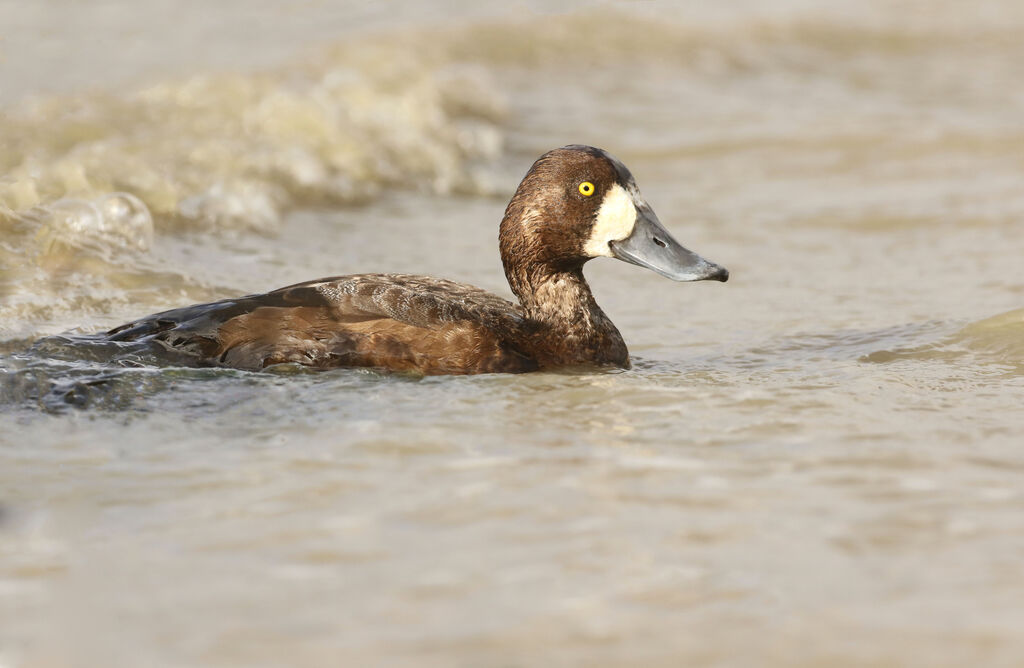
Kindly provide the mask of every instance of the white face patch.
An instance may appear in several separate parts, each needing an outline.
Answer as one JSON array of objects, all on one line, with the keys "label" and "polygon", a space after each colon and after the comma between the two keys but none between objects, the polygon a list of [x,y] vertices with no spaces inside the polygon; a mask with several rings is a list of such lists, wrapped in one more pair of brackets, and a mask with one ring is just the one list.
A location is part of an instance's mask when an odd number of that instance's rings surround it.
[{"label": "white face patch", "polygon": [[632,232],[636,223],[637,211],[633,196],[619,184],[615,184],[606,192],[599,209],[590,236],[584,246],[584,252],[591,257],[603,256],[608,257],[613,257],[609,243],[627,238]]}]

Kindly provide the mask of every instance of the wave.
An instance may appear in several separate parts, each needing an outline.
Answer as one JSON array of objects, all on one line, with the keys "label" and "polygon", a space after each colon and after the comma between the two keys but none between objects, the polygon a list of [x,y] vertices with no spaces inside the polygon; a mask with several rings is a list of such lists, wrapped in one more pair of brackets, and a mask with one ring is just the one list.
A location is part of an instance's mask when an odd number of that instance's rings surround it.
[{"label": "wave", "polygon": [[503,109],[501,100],[477,71],[449,69],[444,72],[393,59],[381,71],[353,61],[311,72],[288,71],[262,75],[204,75],[180,82],[158,84],[122,95],[95,94],[35,101],[14,111],[0,129],[0,141],[11,148],[1,159],[0,216],[9,221],[30,208],[47,206],[58,199],[124,191],[144,202],[161,227],[231,226],[272,232],[284,211],[296,204],[349,204],[365,201],[383,186],[398,185],[444,192],[479,190],[466,164],[476,158],[492,158],[500,152],[503,140],[497,128]]},{"label": "wave", "polygon": [[9,109],[0,126],[0,216],[8,219],[29,207],[45,206],[59,198],[125,191],[144,201],[160,227],[231,226],[273,231],[283,211],[294,205],[342,205],[364,202],[386,187],[402,187],[447,193],[488,191],[488,184],[473,163],[492,161],[502,152],[509,93],[498,82],[501,67],[578,69],[586,77],[589,65],[642,61],[713,73],[768,68],[852,67],[851,54],[869,55],[881,62],[895,53],[1016,50],[1019,20],[997,23],[962,22],[952,7],[906,25],[867,13],[835,16],[804,14],[782,19],[758,17],[726,24],[688,24],[604,10],[507,22],[480,22],[449,29],[419,29],[346,41],[279,69],[253,74],[208,74],[126,90],[35,99]]},{"label": "wave", "polygon": [[160,225],[228,225],[272,229],[281,211],[294,204],[347,204],[364,201],[385,187],[412,187],[443,192],[477,192],[486,187],[472,170],[472,160],[492,160],[502,152],[509,93],[497,82],[501,67],[576,69],[587,77],[588,65],[643,61],[700,71],[856,66],[849,55],[870,55],[880,62],[896,54],[994,51],[1019,53],[1020,12],[1001,22],[965,22],[953,6],[915,18],[913,24],[881,19],[878,12],[767,18],[754,13],[746,20],[729,23],[684,23],[606,9],[508,22],[479,22],[448,29],[418,29],[346,41],[277,70],[251,74],[231,73],[207,74],[128,90],[35,99],[9,109],[0,126],[0,209],[5,216],[64,197],[119,191],[130,192],[145,202]]},{"label": "wave", "polygon": [[861,358],[862,361],[884,363],[902,360],[920,360],[953,361],[969,356],[979,363],[1003,366],[1015,374],[1024,373],[1024,309],[1017,309],[965,325],[953,334],[937,342],[911,347],[875,351]]},{"label": "wave", "polygon": [[975,353],[989,358],[998,363],[1002,363],[1024,369],[1024,309],[1018,309],[991,317],[968,325],[951,338],[949,344],[960,346]]}]

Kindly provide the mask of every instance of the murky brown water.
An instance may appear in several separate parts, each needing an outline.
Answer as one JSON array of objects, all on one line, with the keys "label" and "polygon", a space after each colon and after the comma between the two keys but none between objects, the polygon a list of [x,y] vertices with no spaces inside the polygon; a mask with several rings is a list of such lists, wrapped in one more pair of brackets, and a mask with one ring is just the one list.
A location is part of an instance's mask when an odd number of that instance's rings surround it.
[{"label": "murky brown water", "polygon": [[[0,666],[667,665],[1020,665],[1024,660],[1024,217],[1024,10],[1015,2],[744,3],[712,8],[684,5],[520,5],[515,16],[468,4],[449,18],[415,5],[356,10],[326,3],[225,3],[184,16],[176,3],[146,0],[147,11],[108,2],[87,13],[57,1],[0,6],[0,598]],[[155,310],[341,273],[388,270],[443,275],[507,294],[496,248],[497,221],[516,182],[538,153],[572,141],[602,145],[626,161],[661,218],[683,242],[732,270],[729,284],[676,284],[622,263],[597,260],[587,267],[597,298],[626,337],[635,361],[632,371],[418,379],[361,371],[260,373],[110,364],[103,351],[82,351],[45,335],[100,329]]]}]

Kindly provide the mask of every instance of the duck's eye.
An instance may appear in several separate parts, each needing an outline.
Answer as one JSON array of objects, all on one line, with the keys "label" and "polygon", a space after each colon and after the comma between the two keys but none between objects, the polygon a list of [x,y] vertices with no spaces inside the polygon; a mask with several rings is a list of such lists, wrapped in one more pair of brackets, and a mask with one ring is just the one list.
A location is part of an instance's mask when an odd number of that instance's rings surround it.
[{"label": "duck's eye", "polygon": [[594,194],[595,190],[594,184],[588,181],[585,181],[580,184],[578,189],[581,194],[588,197]]}]

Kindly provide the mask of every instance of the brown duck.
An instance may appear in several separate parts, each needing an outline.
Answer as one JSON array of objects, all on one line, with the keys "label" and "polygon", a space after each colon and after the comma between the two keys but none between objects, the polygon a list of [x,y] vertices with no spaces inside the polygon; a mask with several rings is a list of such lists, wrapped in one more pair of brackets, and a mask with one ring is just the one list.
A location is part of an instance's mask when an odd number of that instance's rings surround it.
[{"label": "brown duck", "polygon": [[187,356],[197,364],[255,370],[282,363],[296,363],[317,368],[366,367],[433,374],[512,373],[583,364],[629,367],[628,351],[621,335],[596,302],[583,275],[583,264],[602,255],[643,266],[676,281],[728,280],[728,271],[683,248],[666,230],[641,195],[628,168],[602,149],[574,144],[541,155],[524,177],[506,210],[499,232],[500,252],[506,276],[519,305],[475,287],[442,279],[398,274],[361,274],[313,280],[261,294],[162,312],[113,329],[101,338],[112,341],[152,342]]}]

